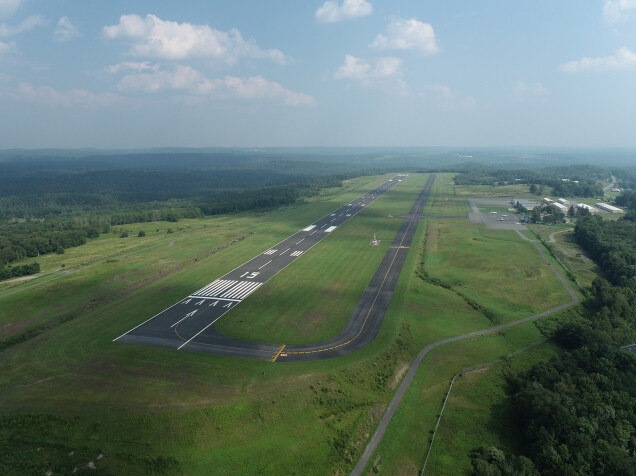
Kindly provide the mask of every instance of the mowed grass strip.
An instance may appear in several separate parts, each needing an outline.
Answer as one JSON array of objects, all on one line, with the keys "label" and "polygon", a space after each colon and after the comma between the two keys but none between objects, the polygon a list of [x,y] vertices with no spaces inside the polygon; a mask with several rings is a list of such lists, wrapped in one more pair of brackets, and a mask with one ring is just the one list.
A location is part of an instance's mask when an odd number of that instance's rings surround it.
[{"label": "mowed grass strip", "polygon": [[364,208],[359,215],[373,215],[396,216],[404,215],[408,214],[413,206],[429,177],[429,174],[412,174],[404,178],[379,198]]},{"label": "mowed grass strip", "polygon": [[426,205],[423,213],[427,215],[450,216],[462,216],[466,217],[471,210],[466,197],[464,196],[458,196],[455,192],[453,181],[454,174],[438,174],[433,187],[432,192]]},{"label": "mowed grass strip", "polygon": [[442,281],[458,292],[482,306],[496,315],[498,322],[509,322],[556,306],[568,302],[570,297],[549,266],[541,258],[533,244],[520,238],[514,231],[490,230],[482,225],[476,225],[466,222],[432,221],[428,230],[428,243],[424,269],[429,275]]},{"label": "mowed grass strip", "polygon": [[[403,221],[401,218],[384,218],[372,216],[355,216],[340,227],[284,270],[215,324],[217,330],[223,335],[244,340],[292,344],[317,342],[336,336],[344,326],[381,261]],[[384,202],[390,205],[395,198],[401,207],[409,199],[411,207],[421,191],[423,176],[409,176],[416,185],[400,191],[389,191],[374,203]],[[375,234],[380,243],[377,247],[368,245]]]}]

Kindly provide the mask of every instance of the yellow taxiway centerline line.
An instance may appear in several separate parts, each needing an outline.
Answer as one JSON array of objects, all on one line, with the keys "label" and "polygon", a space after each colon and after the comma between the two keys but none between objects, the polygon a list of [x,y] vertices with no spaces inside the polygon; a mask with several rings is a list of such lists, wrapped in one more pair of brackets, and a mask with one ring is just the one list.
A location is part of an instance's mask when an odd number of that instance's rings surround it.
[{"label": "yellow taxiway centerline line", "polygon": [[281,346],[271,360],[271,362],[275,362],[280,355],[283,350],[284,349],[286,345],[281,345]]}]

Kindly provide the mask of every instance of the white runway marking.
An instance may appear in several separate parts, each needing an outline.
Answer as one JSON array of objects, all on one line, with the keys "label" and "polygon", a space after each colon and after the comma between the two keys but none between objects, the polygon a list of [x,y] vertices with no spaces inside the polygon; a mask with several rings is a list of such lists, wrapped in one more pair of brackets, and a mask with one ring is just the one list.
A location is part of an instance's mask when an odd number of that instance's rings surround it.
[{"label": "white runway marking", "polygon": [[212,296],[216,293],[219,293],[232,286],[236,284],[239,281],[231,280],[223,280],[219,279],[211,283],[203,288],[192,294],[192,296]]},{"label": "white runway marking", "polygon": [[195,310],[191,312],[186,314],[183,318],[176,322],[172,325],[170,326],[173,327],[174,327],[184,320],[193,315],[198,311],[196,310]]},{"label": "white runway marking", "polygon": [[265,255],[270,255],[274,254],[277,250],[275,249],[271,249],[263,253]]},{"label": "white runway marking", "polygon": [[301,242],[305,240],[305,238],[302,239],[298,242],[295,244],[297,245],[301,243]]},{"label": "white runway marking", "polygon": [[295,257],[299,256],[304,252],[302,251],[295,251],[291,253],[290,256],[295,256]]},{"label": "white runway marking", "polygon": [[325,231],[325,233],[329,233],[336,229],[338,227],[336,226],[331,226],[324,230]]},{"label": "white runway marking", "polygon": [[311,225],[307,227],[302,230],[303,231],[310,231],[317,226],[314,225]]},{"label": "white runway marking", "polygon": [[287,252],[287,250],[288,252],[290,248],[287,248],[287,249],[280,253],[279,256],[281,256]]},{"label": "white runway marking", "polygon": [[253,292],[264,283],[260,282],[241,282],[234,287],[224,293],[221,297],[237,299],[243,299]]},{"label": "white runway marking", "polygon": [[257,269],[261,269],[268,265],[268,264],[272,262],[272,260],[269,261]]}]

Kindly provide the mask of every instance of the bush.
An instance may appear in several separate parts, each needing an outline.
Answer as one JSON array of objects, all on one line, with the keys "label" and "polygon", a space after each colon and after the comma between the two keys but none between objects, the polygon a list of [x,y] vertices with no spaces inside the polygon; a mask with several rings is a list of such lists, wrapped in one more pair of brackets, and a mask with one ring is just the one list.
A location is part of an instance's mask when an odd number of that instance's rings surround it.
[{"label": "bush", "polygon": [[140,230],[138,234],[138,237],[144,237],[146,235],[144,231],[142,230]]},{"label": "bush", "polygon": [[127,231],[123,231],[120,235],[120,238],[124,238],[128,237],[128,233]]}]

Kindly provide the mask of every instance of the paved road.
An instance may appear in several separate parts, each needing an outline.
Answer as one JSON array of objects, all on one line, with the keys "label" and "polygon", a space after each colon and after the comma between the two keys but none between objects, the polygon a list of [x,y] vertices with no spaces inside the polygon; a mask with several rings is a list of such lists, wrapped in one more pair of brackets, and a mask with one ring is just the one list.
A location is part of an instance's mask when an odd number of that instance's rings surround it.
[{"label": "paved road", "polygon": [[351,472],[351,476],[357,476],[361,475],[379,444],[389,424],[411,383],[424,357],[435,348],[448,343],[455,342],[499,331],[503,329],[531,321],[562,310],[578,303],[578,297],[557,269],[550,263],[542,249],[536,242],[527,238],[521,233],[516,231],[522,238],[528,241],[532,241],[546,265],[550,266],[552,270],[571,296],[571,300],[567,303],[531,316],[509,323],[455,337],[444,339],[431,344],[422,349],[412,364],[391,401],[376,430],[357,464]]},{"label": "paved road", "polygon": [[324,359],[351,352],[371,342],[377,334],[416,228],[418,218],[430,191],[435,176],[430,178],[404,223],[343,332],[335,339],[307,346],[291,346],[235,340],[221,335],[216,331],[213,325],[217,320],[251,294],[267,281],[374,200],[399,183],[404,177],[399,175],[380,186],[317,221],[222,277],[205,286],[174,305],[119,337],[114,341],[129,343],[153,345],[195,351],[265,360],[295,361]]}]

